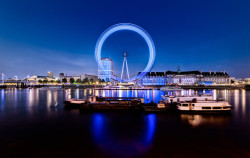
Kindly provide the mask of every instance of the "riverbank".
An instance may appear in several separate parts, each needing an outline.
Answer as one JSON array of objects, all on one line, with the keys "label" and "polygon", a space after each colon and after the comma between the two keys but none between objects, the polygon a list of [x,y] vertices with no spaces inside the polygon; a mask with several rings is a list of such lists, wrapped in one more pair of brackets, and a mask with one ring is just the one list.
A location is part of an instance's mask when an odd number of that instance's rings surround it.
[{"label": "riverbank", "polygon": [[[109,88],[111,89],[104,88],[103,89],[104,85],[65,85],[58,84],[54,85],[28,85],[24,87],[21,88],[25,88],[31,87],[35,88],[48,87],[54,88],[53,87],[77,89],[76,88],[82,89],[86,89],[90,88],[91,89],[93,88],[99,90],[151,90],[158,89],[158,91],[161,87],[165,87],[163,86],[146,86],[142,88],[127,88],[123,89],[119,88]],[[181,87],[183,89],[219,89],[217,90],[224,89],[243,89],[250,90],[250,85],[211,85],[207,86],[203,85],[182,85],[178,86]],[[18,86],[16,85],[0,85],[0,89],[11,88],[15,88]]]},{"label": "riverbank", "polygon": [[204,85],[196,85],[198,86],[194,85],[181,85],[180,87],[184,89],[220,89],[218,90],[223,89],[244,89],[247,87],[244,85],[206,85],[208,86]]}]

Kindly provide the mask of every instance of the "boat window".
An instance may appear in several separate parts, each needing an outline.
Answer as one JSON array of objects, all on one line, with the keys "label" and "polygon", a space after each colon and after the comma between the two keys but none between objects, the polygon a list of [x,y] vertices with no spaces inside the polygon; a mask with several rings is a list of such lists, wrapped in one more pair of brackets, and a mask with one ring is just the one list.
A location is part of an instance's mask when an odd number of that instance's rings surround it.
[{"label": "boat window", "polygon": [[188,106],[188,104],[182,104],[182,106]]},{"label": "boat window", "polygon": [[231,109],[231,107],[223,107],[223,109]]},{"label": "boat window", "polygon": [[221,109],[221,107],[213,107],[213,109]]},{"label": "boat window", "polygon": [[192,106],[195,106],[193,103]]},{"label": "boat window", "polygon": [[202,107],[202,109],[211,109],[211,107]]}]

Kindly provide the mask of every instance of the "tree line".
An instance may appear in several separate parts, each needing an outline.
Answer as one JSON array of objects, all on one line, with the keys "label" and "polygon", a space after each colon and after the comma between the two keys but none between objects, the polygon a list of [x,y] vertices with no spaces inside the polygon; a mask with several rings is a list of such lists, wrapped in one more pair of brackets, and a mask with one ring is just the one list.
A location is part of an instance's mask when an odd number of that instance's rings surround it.
[{"label": "tree line", "polygon": [[[74,84],[94,84],[94,80],[93,78],[89,79],[87,77],[82,80],[80,79],[75,80],[74,78],[70,78],[69,81],[69,83]],[[45,78],[44,80],[39,79],[38,82],[38,83],[42,84],[46,84],[50,83],[52,84],[56,83],[58,84],[62,83],[64,84],[68,83],[68,82],[67,78],[63,78],[61,82],[58,78],[58,80],[53,80],[47,81],[49,80]],[[100,77],[97,81],[99,83],[105,83],[105,81],[103,78],[101,81]]]}]

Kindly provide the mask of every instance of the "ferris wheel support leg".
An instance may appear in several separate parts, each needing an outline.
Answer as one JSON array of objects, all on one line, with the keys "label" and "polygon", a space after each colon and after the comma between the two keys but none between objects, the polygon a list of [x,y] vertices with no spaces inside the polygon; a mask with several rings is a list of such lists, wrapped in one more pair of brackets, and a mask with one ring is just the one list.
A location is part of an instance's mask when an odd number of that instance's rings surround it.
[{"label": "ferris wheel support leg", "polygon": [[123,63],[121,75],[121,80],[123,77],[123,72],[125,60],[124,59]]},{"label": "ferris wheel support leg", "polygon": [[126,64],[127,72],[128,80],[130,78],[129,75],[128,66],[127,61],[126,59]]}]

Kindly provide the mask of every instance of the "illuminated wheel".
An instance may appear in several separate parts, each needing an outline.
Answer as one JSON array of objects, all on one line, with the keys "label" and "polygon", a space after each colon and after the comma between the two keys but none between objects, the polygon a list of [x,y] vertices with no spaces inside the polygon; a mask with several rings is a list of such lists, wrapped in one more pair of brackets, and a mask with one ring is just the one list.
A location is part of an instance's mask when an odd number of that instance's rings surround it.
[{"label": "illuminated wheel", "polygon": [[115,80],[128,82],[136,80],[141,78],[151,71],[152,68],[155,60],[156,53],[154,43],[152,39],[148,33],[145,30],[138,26],[134,24],[126,23],[119,23],[121,24],[117,24],[110,27],[103,32],[99,38],[96,44],[95,51],[95,55],[96,61],[101,70],[104,70],[103,66],[101,62],[101,51],[103,44],[108,37],[113,33],[117,31],[124,30],[128,30],[133,31],[137,33],[143,37],[147,44],[149,48],[149,59],[148,63],[146,67],[141,73],[134,77],[127,79],[121,79],[116,77],[112,75],[111,78]]}]

